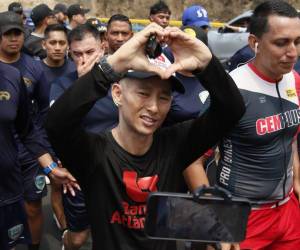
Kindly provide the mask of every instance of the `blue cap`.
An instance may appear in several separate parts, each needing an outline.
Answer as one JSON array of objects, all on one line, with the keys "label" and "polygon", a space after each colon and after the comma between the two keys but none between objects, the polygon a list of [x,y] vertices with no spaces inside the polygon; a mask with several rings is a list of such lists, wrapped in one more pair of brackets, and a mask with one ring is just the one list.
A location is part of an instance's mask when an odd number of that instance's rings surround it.
[{"label": "blue cap", "polygon": [[210,28],[210,23],[206,9],[205,9],[200,5],[193,5],[195,6],[188,7],[188,8],[184,10],[182,17],[182,23],[185,27],[186,26],[190,25],[198,27],[209,26]]}]

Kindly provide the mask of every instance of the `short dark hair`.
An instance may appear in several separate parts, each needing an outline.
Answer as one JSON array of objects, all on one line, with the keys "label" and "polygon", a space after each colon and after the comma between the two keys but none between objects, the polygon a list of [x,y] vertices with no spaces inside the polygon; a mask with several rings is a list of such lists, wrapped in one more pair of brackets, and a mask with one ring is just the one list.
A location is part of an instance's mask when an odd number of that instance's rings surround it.
[{"label": "short dark hair", "polygon": [[54,24],[47,26],[47,28],[45,30],[44,34],[44,38],[45,40],[49,38],[49,34],[50,32],[59,31],[63,32],[66,36],[66,37],[68,36],[67,31],[67,30],[63,24]]},{"label": "short dark hair", "polygon": [[268,21],[268,17],[272,15],[275,15],[285,17],[294,18],[298,17],[298,14],[296,9],[288,3],[283,1],[277,0],[269,0],[262,3],[256,7],[250,20],[249,26],[249,30],[250,34],[252,34],[258,37],[260,37],[269,30]]},{"label": "short dark hair", "polygon": [[158,13],[169,13],[167,14],[171,15],[171,11],[168,6],[164,1],[158,1],[158,2],[151,6],[150,9],[150,15],[154,15]]},{"label": "short dark hair", "polygon": [[70,31],[70,32],[68,35],[68,41],[70,45],[73,41],[80,41],[84,39],[84,37],[88,34],[92,35],[96,40],[101,40],[100,37],[100,33],[97,29],[97,28],[92,25],[88,23],[83,24],[77,26],[77,27]]},{"label": "short dark hair", "polygon": [[107,31],[110,27],[112,22],[118,21],[123,22],[129,23],[127,24],[130,26],[130,30],[132,30],[132,26],[131,22],[128,17],[122,14],[116,14],[112,16],[111,16],[107,23]]}]

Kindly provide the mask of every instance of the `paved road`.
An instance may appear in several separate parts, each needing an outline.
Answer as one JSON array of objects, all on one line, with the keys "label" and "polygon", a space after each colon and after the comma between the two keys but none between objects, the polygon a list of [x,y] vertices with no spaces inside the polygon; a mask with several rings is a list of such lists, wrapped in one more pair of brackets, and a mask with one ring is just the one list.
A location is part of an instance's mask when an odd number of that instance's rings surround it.
[{"label": "paved road", "polygon": [[[62,246],[61,245],[61,234],[57,228],[53,219],[52,211],[50,203],[50,196],[49,198],[50,190],[50,185],[46,185],[48,186],[48,196],[43,199],[43,203],[44,223],[43,236],[41,244],[40,250],[60,250]],[[90,240],[80,249],[83,250],[87,250],[91,249],[91,240]],[[16,249],[17,250],[26,250],[28,249],[24,246],[19,245]]]}]

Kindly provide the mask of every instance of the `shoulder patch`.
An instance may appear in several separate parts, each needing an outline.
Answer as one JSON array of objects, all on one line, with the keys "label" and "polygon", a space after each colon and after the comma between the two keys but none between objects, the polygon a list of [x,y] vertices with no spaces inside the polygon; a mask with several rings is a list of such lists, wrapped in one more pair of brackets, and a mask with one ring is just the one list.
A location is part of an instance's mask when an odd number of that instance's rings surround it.
[{"label": "shoulder patch", "polygon": [[23,77],[24,82],[26,86],[26,87],[30,87],[32,85],[32,81],[28,78],[27,77]]},{"label": "shoulder patch", "polygon": [[7,91],[0,91],[0,101],[5,101],[3,100],[8,101],[9,100],[11,96],[9,92]]},{"label": "shoulder patch", "polygon": [[297,95],[296,89],[290,88],[292,89],[286,89],[286,93],[289,98],[296,97]]}]

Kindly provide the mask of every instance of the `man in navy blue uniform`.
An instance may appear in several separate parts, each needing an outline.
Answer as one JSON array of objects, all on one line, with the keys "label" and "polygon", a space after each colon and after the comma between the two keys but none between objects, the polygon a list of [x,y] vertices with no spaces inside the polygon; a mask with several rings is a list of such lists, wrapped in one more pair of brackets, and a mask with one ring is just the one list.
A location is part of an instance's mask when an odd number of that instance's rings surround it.
[{"label": "man in navy blue uniform", "polygon": [[[182,74],[178,73],[177,76],[182,82],[185,88],[185,93],[183,94],[175,91],[173,94],[172,104],[164,125],[173,125],[173,124],[197,117],[204,113],[208,108],[210,104],[209,94],[197,79],[193,75],[183,72]],[[192,26],[183,26],[181,29],[186,33],[202,41],[207,46],[207,34],[200,27]],[[170,63],[175,61],[171,51],[169,47],[165,47],[163,51],[164,55],[170,60]]]},{"label": "man in navy blue uniform", "polygon": [[86,14],[91,10],[83,8],[80,4],[73,4],[69,6],[67,10],[67,15],[69,20],[69,24],[67,26],[68,31],[70,31],[79,25],[84,24],[86,21]]},{"label": "man in navy blue uniform", "polygon": [[[73,29],[69,34],[70,53],[78,69],[55,80],[51,86],[50,105],[69,88],[73,83],[79,77],[87,73],[95,62],[97,60],[104,54],[104,45],[101,39],[101,35],[97,28],[92,25],[87,23],[87,24],[80,25]],[[65,250],[75,250],[80,248],[86,241],[88,237],[90,225],[87,214],[83,194],[81,191],[77,191],[75,197],[68,193],[63,195],[64,207],[68,230],[64,232],[63,242]],[[83,126],[89,131],[92,131],[96,133],[114,127],[117,121],[117,109],[112,100],[110,92],[107,96],[100,101],[96,103],[91,111],[83,122]]]},{"label": "man in navy blue uniform", "polygon": [[45,31],[44,39],[42,45],[44,50],[45,50],[47,55],[45,59],[41,60],[41,64],[48,82],[52,83],[56,79],[60,77],[76,70],[74,62],[67,57],[67,51],[69,47],[68,42],[67,35],[67,31],[65,27],[61,24],[54,24],[48,26]]},{"label": "man in navy blue uniform", "polygon": [[21,170],[18,161],[18,151],[15,139],[15,130],[26,147],[33,151],[37,157],[45,153],[42,146],[36,134],[32,134],[32,124],[30,120],[28,105],[27,95],[24,83],[18,70],[1,62],[0,65],[0,111],[1,127],[0,131],[1,143],[1,154],[0,175],[2,179],[0,183],[0,248],[6,250],[11,248],[18,243],[30,243],[30,235],[22,196],[23,190],[23,180]]},{"label": "man in navy blue uniform", "polygon": [[53,12],[49,7],[48,5],[44,4],[39,4],[32,9],[31,13],[31,17],[35,27],[34,31],[27,37],[26,38],[24,45],[24,51],[32,56],[38,57],[38,58],[42,59],[46,57],[46,53],[44,49],[42,47],[42,43],[44,36],[44,32],[47,26],[53,24],[57,23],[56,17],[55,16]]},{"label": "man in navy blue uniform", "polygon": [[[40,61],[44,72],[45,77],[50,84],[55,80],[60,77],[76,70],[75,64],[72,60],[67,57],[67,51],[69,47],[68,45],[67,32],[66,28],[61,24],[54,24],[48,26],[45,31],[45,35],[44,39],[42,43],[43,48],[46,52],[46,58]],[[51,180],[51,203],[54,214],[53,216],[57,225],[59,229],[63,231],[66,227],[65,217],[64,215],[62,202],[61,191],[62,186]]]},{"label": "man in navy blue uniform", "polygon": [[[1,37],[0,44],[0,60],[4,63],[15,67],[20,71],[30,97],[31,102],[31,114],[40,140],[43,141],[43,146],[47,148],[48,151],[49,146],[46,140],[46,136],[42,127],[42,123],[46,112],[48,108],[48,102],[50,87],[44,76],[43,71],[39,63],[29,56],[20,52],[24,41],[23,26],[22,21],[16,13],[12,12],[2,12],[0,16]],[[46,193],[44,173],[36,159],[26,148],[20,140],[20,136],[16,135],[16,140],[18,143],[18,161],[20,162],[24,189],[24,197],[26,201],[25,206],[28,216],[29,225],[32,237],[32,244],[29,249],[37,249],[40,241],[42,221],[41,199]],[[49,160],[52,160],[49,154]],[[57,165],[53,162],[53,166]]]},{"label": "man in navy blue uniform", "polygon": [[124,15],[120,14],[116,14],[112,16],[111,16],[107,24],[106,41],[107,39],[108,47],[108,54],[112,54],[118,49],[133,36],[132,27],[132,25],[128,17]]}]

